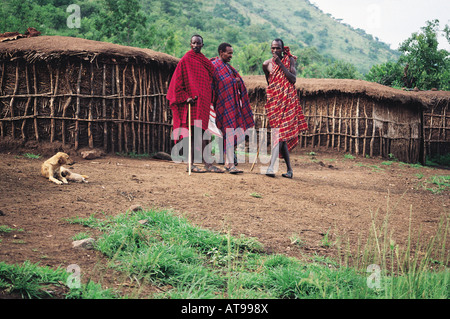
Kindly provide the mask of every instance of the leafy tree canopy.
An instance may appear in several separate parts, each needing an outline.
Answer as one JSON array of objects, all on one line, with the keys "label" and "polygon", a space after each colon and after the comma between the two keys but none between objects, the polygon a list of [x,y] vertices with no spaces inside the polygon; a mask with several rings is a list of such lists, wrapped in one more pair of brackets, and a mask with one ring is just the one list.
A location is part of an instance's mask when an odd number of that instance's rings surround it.
[{"label": "leafy tree canopy", "polygon": [[397,62],[389,62],[379,65],[375,65],[366,76],[367,80],[396,87],[415,88],[426,90],[433,88],[444,90],[450,90],[450,53],[446,50],[438,48],[438,35],[442,32],[450,44],[450,29],[447,24],[441,32],[439,24],[439,20],[427,21],[426,26],[421,28],[421,31],[414,33],[402,43],[399,50],[403,53]]}]

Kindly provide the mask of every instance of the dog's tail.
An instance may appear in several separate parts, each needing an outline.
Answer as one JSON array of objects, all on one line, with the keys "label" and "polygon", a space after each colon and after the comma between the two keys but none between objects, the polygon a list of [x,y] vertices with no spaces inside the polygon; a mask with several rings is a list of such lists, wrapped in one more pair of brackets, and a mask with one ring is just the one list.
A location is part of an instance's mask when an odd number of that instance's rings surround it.
[{"label": "dog's tail", "polygon": [[81,175],[83,178],[88,179],[90,177],[86,175]]}]

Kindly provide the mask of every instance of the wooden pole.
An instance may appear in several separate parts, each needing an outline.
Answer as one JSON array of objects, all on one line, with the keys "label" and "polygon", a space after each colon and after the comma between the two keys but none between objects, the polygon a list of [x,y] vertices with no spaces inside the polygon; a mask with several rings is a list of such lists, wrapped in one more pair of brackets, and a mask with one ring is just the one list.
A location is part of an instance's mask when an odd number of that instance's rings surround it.
[{"label": "wooden pole", "polygon": [[[92,108],[93,99],[91,98],[89,101],[88,110],[89,114],[88,115],[89,120],[88,125],[88,139],[89,147],[92,149],[94,146],[93,136],[92,127],[92,121],[93,117]],[[91,89],[90,92],[91,96],[94,95],[93,86],[94,88],[94,78],[93,80],[94,74],[93,65],[91,62],[90,67],[90,85]]]},{"label": "wooden pole", "polygon": [[355,151],[356,155],[359,155],[359,128],[360,110],[360,97],[358,97],[357,101],[356,110],[355,129]]},{"label": "wooden pole", "polygon": [[188,163],[188,170],[190,176],[191,174],[191,163],[192,161],[191,156],[192,148],[191,144],[192,140],[191,123],[191,104],[189,101],[188,106],[188,117],[189,135],[189,144]]},{"label": "wooden pole", "polygon": [[[105,151],[106,152],[107,152],[108,146],[108,124],[106,120],[103,125],[104,125],[103,147]],[[106,64],[103,64],[102,84],[102,94],[105,98],[106,94]],[[106,117],[106,101],[103,97],[102,101],[102,117],[105,121]]]},{"label": "wooden pole", "polygon": [[142,81],[142,67],[138,67],[138,71],[139,89],[140,96],[139,99],[139,114],[138,116],[140,123],[138,126],[138,149],[144,153],[145,153],[144,146],[145,138],[143,132],[143,126],[142,122],[144,121],[143,116],[143,99],[142,97],[144,93],[143,94]]},{"label": "wooden pole", "polygon": [[376,127],[375,110],[375,102],[373,102],[372,109],[372,134],[370,142],[370,157],[373,157],[374,153],[374,144],[376,131]]},{"label": "wooden pole", "polygon": [[[35,138],[38,143],[39,141],[39,135],[38,124],[38,120],[37,118],[38,114],[37,97],[35,97],[34,100],[34,107],[33,105],[34,111],[34,117],[35,115],[34,122]],[[36,95],[38,91],[37,84],[36,66],[37,65],[33,64],[33,71],[34,91]]]},{"label": "wooden pole", "polygon": [[[116,89],[118,97],[120,97],[120,76],[119,67],[116,63],[115,68],[116,85]],[[118,125],[118,152],[122,153],[122,124],[119,120]],[[122,119],[122,109],[121,100],[120,98],[117,100],[118,104],[118,116],[117,114],[118,119]]]},{"label": "wooden pole", "polygon": [[[80,103],[80,99],[81,98],[77,97],[76,106],[76,113],[75,132],[75,150],[77,150],[79,146],[79,121],[78,121],[80,113],[81,107]],[[80,94],[81,90],[81,81],[83,66],[82,62],[80,62],[80,66],[79,71],[77,83],[77,94]]]},{"label": "wooden pole", "polygon": [[[62,137],[62,142],[64,146],[66,143],[66,120],[63,120],[62,123],[61,131]],[[66,115],[67,110],[72,100],[72,96],[69,96],[65,103],[64,102],[62,113],[62,114],[63,119]],[[70,94],[72,94],[72,92],[68,77],[66,75],[66,84]],[[70,65],[69,62],[66,69],[68,70],[70,69]]]},{"label": "wooden pole", "polygon": [[[125,67],[123,71],[122,78],[123,84],[122,82],[123,87],[122,91],[123,99],[123,118],[125,121],[128,117],[128,113],[126,98],[126,71],[129,65],[125,65]],[[124,120],[123,124],[124,144],[124,148],[126,153],[130,152],[129,151],[128,144],[128,125]]]},{"label": "wooden pole", "polygon": [[55,129],[56,131],[55,125],[55,121],[53,118],[55,115],[55,108],[54,106],[55,96],[58,92],[59,72],[59,68],[57,68],[55,78],[55,83],[53,88],[53,71],[49,64],[48,66],[49,71],[51,86],[51,92],[52,96],[50,100],[50,116],[52,117],[51,122],[50,142],[53,143],[55,139]]},{"label": "wooden pole", "polygon": [[259,155],[260,149],[259,143],[258,145],[257,154],[251,168],[251,171],[253,171],[255,165]]},{"label": "wooden pole", "polygon": [[[27,94],[30,94],[30,87],[29,78],[28,65],[26,65],[25,68],[25,74],[26,82]],[[25,130],[27,120],[25,118],[22,123],[21,131],[22,133],[22,139],[26,141],[26,137]],[[27,100],[25,107],[24,114],[24,116],[27,116],[29,106],[31,101],[31,97],[28,97]]]},{"label": "wooden pole", "polygon": [[[13,96],[10,101],[10,112],[11,120],[14,116],[14,106],[13,108],[15,98],[14,96],[16,95],[18,90],[19,76],[19,62],[17,62],[16,65],[16,69],[15,76],[16,74],[15,81],[15,86]],[[11,121],[11,134],[12,138],[15,138],[15,125],[14,121]]]},{"label": "wooden pole", "polygon": [[[132,65],[132,69],[133,87],[133,97],[131,100],[131,106],[130,104],[131,112],[131,119],[134,120],[135,118],[135,97],[137,89],[137,82],[135,72],[135,67],[136,66]],[[136,134],[134,122],[131,123],[132,137],[132,151],[136,153]]]},{"label": "wooden pole", "polygon": [[[6,71],[5,70],[6,65],[4,61],[2,64],[2,73],[0,79],[0,94],[6,93],[3,89],[4,80]],[[4,137],[4,125],[3,120],[0,124],[0,136],[3,137]]]}]

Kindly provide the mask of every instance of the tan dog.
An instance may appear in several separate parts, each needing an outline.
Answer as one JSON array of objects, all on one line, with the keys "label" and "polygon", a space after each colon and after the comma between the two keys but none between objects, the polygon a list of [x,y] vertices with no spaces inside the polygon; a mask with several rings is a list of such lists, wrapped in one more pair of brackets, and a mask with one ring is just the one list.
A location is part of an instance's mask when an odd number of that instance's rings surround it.
[{"label": "tan dog", "polygon": [[62,167],[60,168],[61,172],[61,175],[64,177],[69,181],[80,182],[88,183],[87,179],[90,177],[86,175],[81,175],[77,173],[73,172],[68,169],[64,167]]},{"label": "tan dog", "polygon": [[73,164],[73,160],[69,156],[68,154],[62,152],[58,152],[58,153],[49,159],[44,162],[41,167],[41,174],[48,179],[53,182],[57,184],[63,184],[61,183],[67,184],[68,182],[66,178],[61,175],[61,169],[62,165],[66,164],[70,165]]}]

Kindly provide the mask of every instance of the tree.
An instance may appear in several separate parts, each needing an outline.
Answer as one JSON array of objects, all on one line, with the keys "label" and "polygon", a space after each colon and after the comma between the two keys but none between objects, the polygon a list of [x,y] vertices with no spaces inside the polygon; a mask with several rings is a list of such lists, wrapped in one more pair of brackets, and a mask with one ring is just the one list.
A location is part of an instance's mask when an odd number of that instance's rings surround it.
[{"label": "tree", "polygon": [[299,51],[296,65],[297,69],[297,76],[305,78],[323,78],[325,75],[326,63],[326,59],[321,55],[316,47],[312,46],[303,49]]},{"label": "tree", "polygon": [[368,81],[379,83],[383,85],[400,88],[403,86],[402,78],[404,69],[398,62],[390,61],[385,63],[373,66],[370,70],[365,76],[365,79]]},{"label": "tree", "polygon": [[450,53],[442,49],[438,49],[439,20],[428,21],[426,26],[421,28],[422,32],[413,33],[410,37],[402,43],[399,49],[403,54],[399,59],[399,63],[405,67],[405,83],[408,88],[416,87],[423,89],[439,88],[442,89],[448,88],[450,80],[446,75],[450,67]]},{"label": "tree", "polygon": [[230,62],[236,65],[236,67],[242,75],[263,75],[262,66],[263,62],[267,59],[267,53],[270,52],[268,48],[268,44],[264,43],[255,44],[251,43],[241,48],[236,48],[237,53],[234,61]]},{"label": "tree", "polygon": [[354,65],[345,61],[340,60],[336,60],[330,65],[326,68],[325,73],[325,78],[344,79],[357,79],[361,77],[361,76]]},{"label": "tree", "polygon": [[104,40],[108,40],[118,44],[129,45],[133,45],[136,40],[135,36],[137,32],[142,32],[146,22],[146,18],[141,10],[140,1],[136,0],[103,0],[104,7],[103,7],[95,21],[96,28],[102,32]]},{"label": "tree", "polygon": [[[402,54],[397,62],[389,62],[374,66],[365,77],[367,81],[373,81],[382,84],[396,87],[417,88],[424,90],[435,88],[442,90],[450,90],[450,52],[438,48],[438,36],[441,31],[439,29],[439,20],[427,21],[426,26],[421,28],[421,31],[413,33],[410,37],[402,43],[399,49]],[[447,24],[442,32],[450,44],[450,29]]]}]

